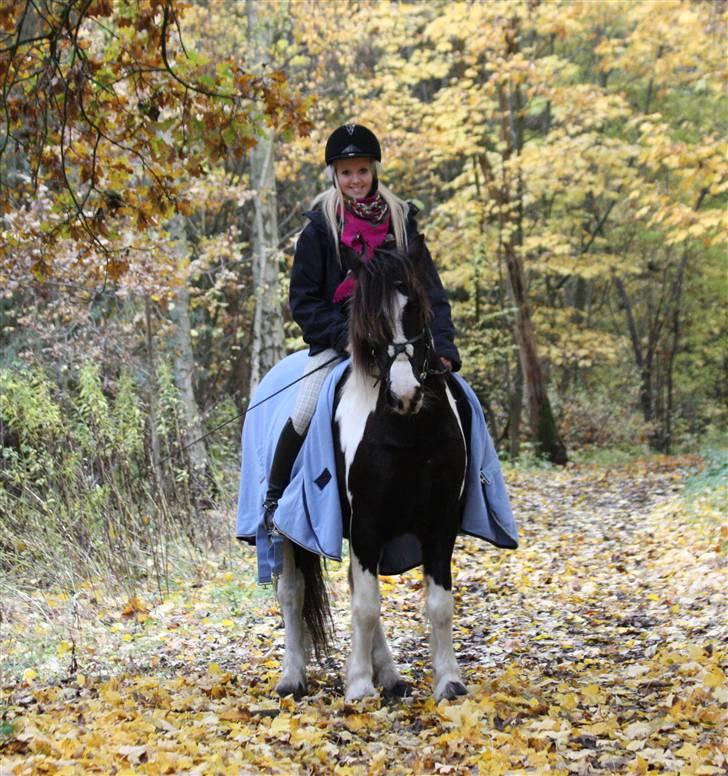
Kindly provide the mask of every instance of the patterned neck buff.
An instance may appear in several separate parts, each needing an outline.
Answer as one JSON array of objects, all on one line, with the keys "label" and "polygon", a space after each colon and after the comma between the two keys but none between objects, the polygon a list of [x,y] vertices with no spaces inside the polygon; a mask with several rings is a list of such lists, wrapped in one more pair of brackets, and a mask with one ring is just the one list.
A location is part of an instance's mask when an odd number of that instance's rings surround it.
[{"label": "patterned neck buff", "polygon": [[359,218],[374,224],[381,223],[388,215],[389,211],[389,207],[379,191],[361,200],[356,200],[346,197],[344,199],[346,210]]}]

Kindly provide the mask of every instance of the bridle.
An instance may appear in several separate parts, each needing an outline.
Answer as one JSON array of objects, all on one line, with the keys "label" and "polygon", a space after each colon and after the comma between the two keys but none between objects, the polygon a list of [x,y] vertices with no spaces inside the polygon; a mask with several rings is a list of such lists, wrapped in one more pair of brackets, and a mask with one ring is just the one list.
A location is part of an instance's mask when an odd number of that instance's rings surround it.
[{"label": "bridle", "polygon": [[[418,382],[422,386],[429,376],[444,376],[448,370],[443,366],[438,368],[440,361],[435,351],[433,337],[430,327],[425,323],[416,335],[408,338],[382,342],[375,345],[370,338],[369,343],[369,360],[371,373],[375,380],[375,386],[381,383],[390,384],[390,373],[394,363],[400,355],[404,355],[409,362],[413,375]],[[396,279],[393,284],[395,290],[406,297],[409,296],[405,282]],[[415,361],[416,352],[415,347],[419,343],[424,343],[421,360]]]},{"label": "bridle", "polygon": [[[387,358],[384,368],[384,374],[388,375],[393,363],[399,355],[403,354],[408,358],[414,374],[418,376],[418,380],[421,384],[430,376],[440,376],[446,374],[447,368],[435,369],[430,366],[431,355],[435,355],[433,339],[429,327],[425,327],[420,333],[415,336],[402,341],[394,342],[387,345]],[[414,354],[414,344],[425,339],[425,351],[421,370],[417,370],[413,362]],[[376,378],[378,383],[380,378]]]}]

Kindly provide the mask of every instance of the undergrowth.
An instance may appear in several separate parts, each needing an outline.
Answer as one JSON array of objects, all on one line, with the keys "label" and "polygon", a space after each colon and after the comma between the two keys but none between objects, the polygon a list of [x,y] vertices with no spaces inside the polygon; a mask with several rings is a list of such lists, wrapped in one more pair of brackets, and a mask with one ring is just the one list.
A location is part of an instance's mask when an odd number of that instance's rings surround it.
[{"label": "undergrowth", "polygon": [[696,473],[687,480],[683,496],[688,500],[699,494],[712,493],[719,499],[725,499],[728,495],[728,448],[718,448],[712,447],[703,451],[702,455],[705,465],[703,469]]},{"label": "undergrowth", "polygon": [[[222,560],[230,550],[239,458],[239,422],[216,428],[237,413],[232,399],[218,404],[206,419],[206,429],[218,429],[205,441],[208,467],[201,482],[183,447],[189,438],[171,368],[160,363],[155,382],[128,368],[104,379],[96,362],[86,361],[63,388],[41,369],[0,369],[0,570],[4,597],[12,590],[56,589],[76,592],[88,579],[102,580],[109,589],[122,588],[130,595],[137,589],[167,591],[175,578],[208,554]],[[706,466],[688,481],[684,496],[686,508],[701,514],[726,513],[727,449],[715,447],[705,451]],[[644,446],[571,450],[571,461],[608,467],[625,466],[650,455]],[[520,460],[503,464],[507,469],[552,468],[525,444]],[[154,448],[158,465],[152,465]]]},{"label": "undergrowth", "polygon": [[[221,510],[229,511],[239,456],[236,423],[218,431],[208,449],[208,471],[196,473],[184,449],[187,434],[179,394],[170,368],[160,364],[155,385],[148,385],[131,371],[122,371],[111,381],[102,379],[97,363],[87,361],[63,391],[40,369],[0,369],[0,569],[5,585],[33,588],[55,587],[72,591],[89,578],[103,579],[111,586],[168,585],[171,566],[219,544],[220,533],[229,529],[218,516]],[[234,416],[233,406],[221,406],[207,422],[212,429],[223,415]],[[154,396],[153,413],[149,397]]]}]

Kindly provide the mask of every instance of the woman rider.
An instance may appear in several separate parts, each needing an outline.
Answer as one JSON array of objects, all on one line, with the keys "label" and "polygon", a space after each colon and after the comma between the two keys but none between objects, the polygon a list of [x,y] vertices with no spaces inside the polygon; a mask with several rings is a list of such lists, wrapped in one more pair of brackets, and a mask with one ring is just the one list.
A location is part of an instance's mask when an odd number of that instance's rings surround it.
[{"label": "woman rider", "polygon": [[[403,252],[417,234],[416,207],[398,198],[380,181],[381,151],[379,141],[372,131],[360,124],[347,124],[336,129],[329,137],[325,149],[326,173],[332,185],[314,199],[311,210],[304,214],[309,220],[298,238],[290,280],[290,305],[293,317],[302,330],[304,340],[309,346],[309,356],[292,414],[279,436],[269,476],[264,508],[266,524],[270,530],[278,501],[289,481],[293,465],[304,439],[325,379],[338,362],[347,355],[348,331],[346,303],[354,288],[354,280],[340,246],[347,246],[367,261],[380,246],[388,245]],[[447,370],[458,371],[460,359],[455,343],[450,307],[429,251],[424,248],[424,268],[432,312],[431,329],[436,353]]]}]

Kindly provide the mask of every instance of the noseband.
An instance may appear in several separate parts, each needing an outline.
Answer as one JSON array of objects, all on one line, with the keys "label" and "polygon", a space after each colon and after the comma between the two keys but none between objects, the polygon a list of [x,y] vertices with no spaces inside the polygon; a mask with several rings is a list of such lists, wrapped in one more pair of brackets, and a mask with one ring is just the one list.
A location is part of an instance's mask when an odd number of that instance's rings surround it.
[{"label": "noseband", "polygon": [[415,337],[399,342],[394,342],[388,345],[387,350],[390,363],[399,355],[404,353],[410,360],[414,354],[413,344],[424,338],[424,331]]},{"label": "noseband", "polygon": [[421,370],[419,371],[418,380],[421,383],[429,376],[445,374],[447,370],[443,368],[441,369],[433,369],[430,365],[430,355],[434,353],[432,336],[429,328],[425,328],[417,335],[403,341],[390,343],[387,347],[387,360],[385,363],[384,373],[388,376],[393,363],[399,355],[404,354],[408,359],[413,370],[413,373],[417,375],[417,370],[413,362],[414,352],[414,344],[424,339],[426,347]]}]

